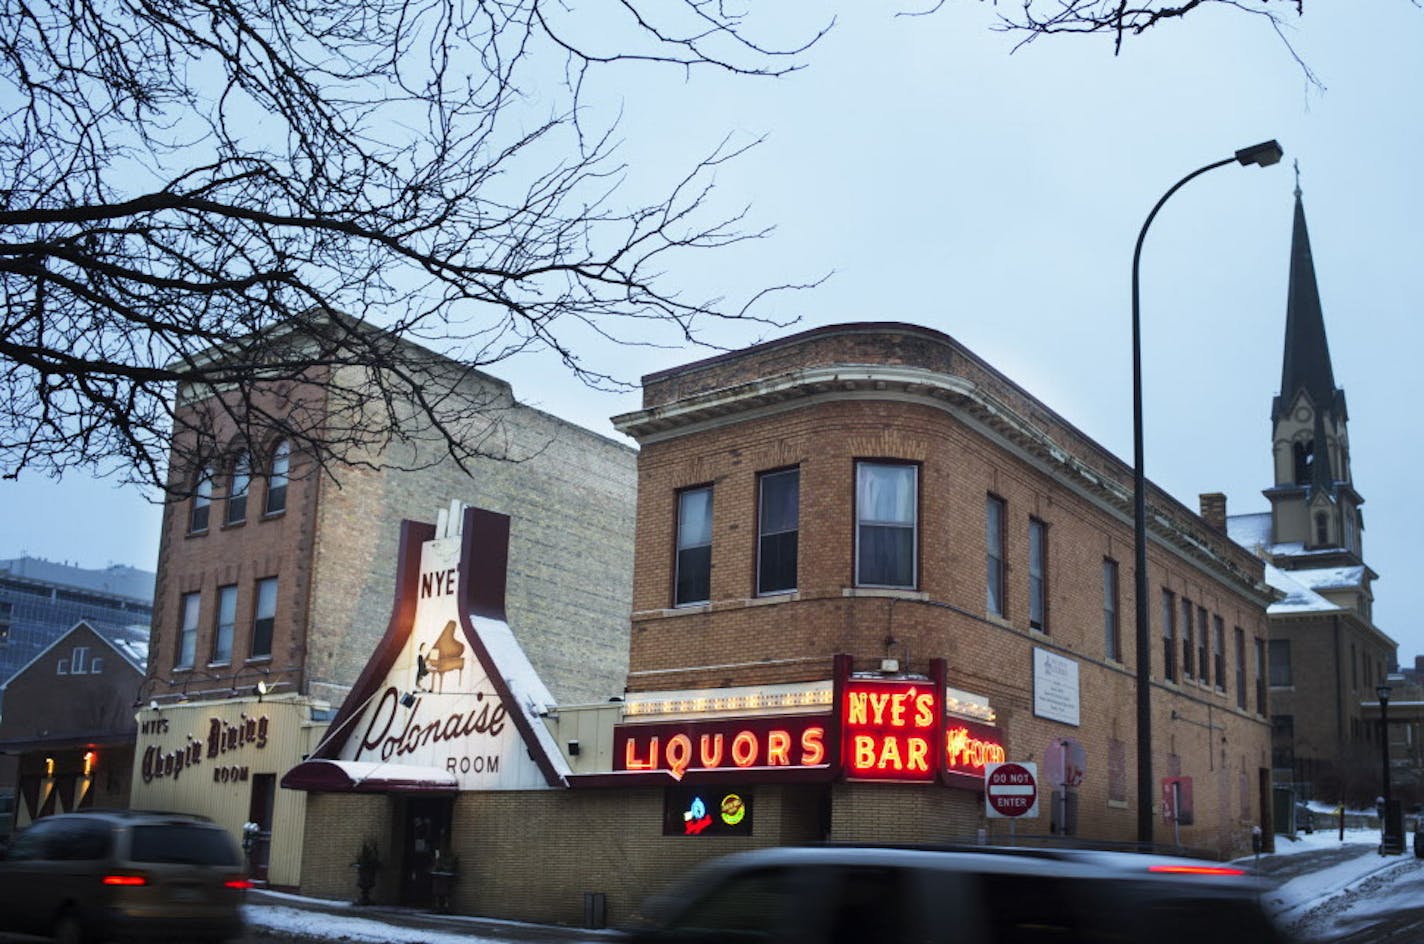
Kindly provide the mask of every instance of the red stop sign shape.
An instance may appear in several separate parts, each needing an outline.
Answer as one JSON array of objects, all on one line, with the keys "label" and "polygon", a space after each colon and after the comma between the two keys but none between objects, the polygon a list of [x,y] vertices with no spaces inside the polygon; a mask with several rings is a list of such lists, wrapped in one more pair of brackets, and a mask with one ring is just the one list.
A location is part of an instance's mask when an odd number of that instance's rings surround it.
[{"label": "red stop sign shape", "polygon": [[987,773],[985,786],[987,803],[994,812],[1004,817],[1018,817],[1029,813],[1035,808],[1037,801],[1037,786],[1034,772],[1021,764],[1011,763],[1002,763]]}]

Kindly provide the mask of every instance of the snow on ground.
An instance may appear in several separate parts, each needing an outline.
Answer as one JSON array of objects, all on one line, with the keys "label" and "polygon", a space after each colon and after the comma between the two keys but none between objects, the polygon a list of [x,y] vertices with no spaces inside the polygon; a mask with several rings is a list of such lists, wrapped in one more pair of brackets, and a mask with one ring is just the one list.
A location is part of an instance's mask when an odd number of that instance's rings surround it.
[{"label": "snow on ground", "polygon": [[[264,902],[244,904],[244,915],[250,929],[265,929],[296,937],[324,940],[400,944],[504,944],[509,938],[494,936],[482,936],[470,928],[459,927],[459,919],[453,916],[446,919],[453,926],[446,932],[425,926],[405,926],[393,921],[362,917],[356,905],[273,892],[264,892]],[[483,924],[515,924],[481,918]],[[291,901],[291,906],[270,902]]]}]

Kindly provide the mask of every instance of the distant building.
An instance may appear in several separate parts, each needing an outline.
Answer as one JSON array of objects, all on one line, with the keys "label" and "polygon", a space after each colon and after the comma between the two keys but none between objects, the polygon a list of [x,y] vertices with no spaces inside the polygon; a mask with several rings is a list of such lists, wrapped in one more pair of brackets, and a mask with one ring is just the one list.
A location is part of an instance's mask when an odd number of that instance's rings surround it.
[{"label": "distant building", "polygon": [[89,808],[128,808],[136,726],[133,700],[143,679],[149,632],[148,624],[99,628],[81,620],[17,671],[0,688],[0,752],[17,770],[15,801],[11,813],[0,825],[0,834],[47,815]]},{"label": "distant building", "polygon": [[1227,517],[1222,496],[1203,496],[1203,507],[1215,500],[1231,537],[1267,561],[1266,579],[1282,596],[1270,609],[1269,672],[1273,770],[1277,785],[1292,784],[1298,797],[1366,804],[1379,795],[1382,765],[1376,690],[1396,662],[1396,643],[1372,622],[1373,582],[1378,575],[1364,562],[1362,496],[1355,490],[1350,460],[1345,393],[1335,384],[1301,196],[1297,188],[1281,383],[1271,409],[1274,485],[1263,492],[1271,504],[1270,512]]},{"label": "distant building", "polygon": [[152,616],[156,574],[119,564],[96,570],[24,556],[0,561],[0,685],[82,619],[99,628],[148,624]]}]

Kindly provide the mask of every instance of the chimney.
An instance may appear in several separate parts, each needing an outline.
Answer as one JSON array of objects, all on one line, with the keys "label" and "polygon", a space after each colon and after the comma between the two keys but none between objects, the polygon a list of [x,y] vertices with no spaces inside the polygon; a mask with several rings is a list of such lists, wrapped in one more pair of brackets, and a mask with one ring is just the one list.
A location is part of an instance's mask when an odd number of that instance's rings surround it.
[{"label": "chimney", "polygon": [[1222,493],[1204,493],[1199,495],[1200,515],[1207,523],[1220,532],[1226,533],[1227,503],[1226,496]]}]

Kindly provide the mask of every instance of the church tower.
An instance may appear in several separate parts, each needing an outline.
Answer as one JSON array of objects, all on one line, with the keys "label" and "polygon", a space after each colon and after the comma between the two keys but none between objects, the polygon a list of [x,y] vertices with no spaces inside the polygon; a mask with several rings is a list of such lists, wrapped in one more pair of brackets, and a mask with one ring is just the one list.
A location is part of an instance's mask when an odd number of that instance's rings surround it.
[{"label": "church tower", "polygon": [[[1287,570],[1363,566],[1361,498],[1352,483],[1347,429],[1348,415],[1344,391],[1335,385],[1299,184],[1296,188],[1283,360],[1279,392],[1272,403],[1274,486],[1264,492],[1272,506],[1272,541],[1276,565]],[[1359,614],[1369,619],[1368,567],[1364,569],[1360,598],[1356,601]]]}]

